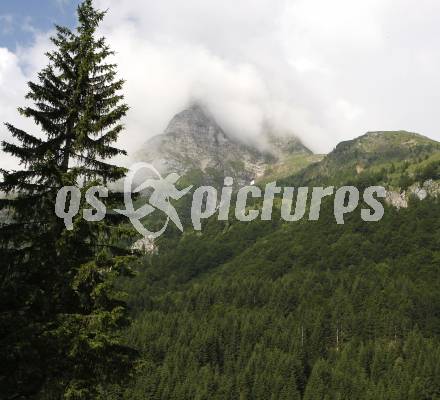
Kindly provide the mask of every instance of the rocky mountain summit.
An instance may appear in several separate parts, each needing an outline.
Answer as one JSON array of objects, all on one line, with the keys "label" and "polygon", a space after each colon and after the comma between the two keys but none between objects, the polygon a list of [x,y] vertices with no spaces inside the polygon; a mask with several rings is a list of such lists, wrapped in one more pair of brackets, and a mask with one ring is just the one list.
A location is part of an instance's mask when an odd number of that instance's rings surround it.
[{"label": "rocky mountain summit", "polygon": [[174,116],[163,133],[152,138],[145,143],[135,157],[139,161],[152,163],[162,174],[174,172],[186,176],[191,184],[223,184],[224,177],[233,176],[235,185],[240,186],[253,182],[262,183],[274,180],[294,185],[343,185],[348,183],[364,185],[380,184],[388,189],[387,202],[397,207],[405,207],[413,194],[420,198],[430,195],[437,195],[440,176],[440,143],[419,134],[405,131],[391,131],[369,132],[357,138],[340,143],[327,155],[315,155],[294,136],[265,129],[258,143],[264,143],[264,150],[242,142],[226,133],[219,125],[214,118],[203,106],[195,104]]},{"label": "rocky mountain summit", "polygon": [[151,163],[161,172],[176,172],[182,175],[195,171],[200,171],[207,177],[212,179],[216,177],[220,179],[226,176],[232,176],[238,185],[247,184],[263,176],[268,167],[283,161],[286,157],[295,154],[313,154],[299,140],[291,136],[278,137],[271,133],[266,136],[267,149],[263,151],[254,146],[245,144],[225,133],[210,113],[200,105],[196,104],[174,116],[163,133],[148,140],[142,148],[135,156],[137,160]]}]

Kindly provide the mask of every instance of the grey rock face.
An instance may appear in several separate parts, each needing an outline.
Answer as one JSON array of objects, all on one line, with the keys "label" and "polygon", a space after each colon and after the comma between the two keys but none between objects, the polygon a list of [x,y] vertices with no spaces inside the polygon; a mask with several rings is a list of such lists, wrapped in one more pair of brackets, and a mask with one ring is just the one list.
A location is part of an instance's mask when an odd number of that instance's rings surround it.
[{"label": "grey rock face", "polygon": [[428,196],[435,197],[440,196],[440,182],[430,179],[426,180],[421,186],[418,182],[412,185],[405,191],[401,192],[391,191],[387,191],[385,201],[389,204],[399,209],[408,207],[408,203],[409,197],[414,196],[420,200],[425,200]]},{"label": "grey rock face", "polygon": [[387,191],[385,200],[387,204],[389,204],[398,209],[402,208],[406,208],[408,207],[408,203],[405,192],[400,193],[396,191]]},{"label": "grey rock face", "polygon": [[313,154],[312,151],[302,144],[302,142],[297,138],[293,136],[289,135],[276,135],[269,131],[265,136],[265,138],[268,144],[268,150],[273,157],[278,161],[282,160],[287,157],[293,154],[304,154],[309,155]]},{"label": "grey rock face", "polygon": [[151,237],[145,237],[143,238],[138,240],[131,246],[131,250],[134,252],[140,252],[144,254],[157,254],[158,252],[158,248],[153,238]]},{"label": "grey rock face", "polygon": [[298,140],[294,139],[290,141],[273,139],[270,143],[274,150],[267,153],[260,151],[255,148],[244,144],[226,134],[210,114],[199,105],[193,106],[177,114],[170,122],[164,133],[150,139],[136,155],[136,160],[152,163],[161,173],[176,172],[182,175],[192,170],[201,170],[207,177],[215,175],[219,177],[232,176],[236,184],[240,185],[247,184],[263,175],[268,163],[275,162],[278,157],[290,150],[309,152]]}]

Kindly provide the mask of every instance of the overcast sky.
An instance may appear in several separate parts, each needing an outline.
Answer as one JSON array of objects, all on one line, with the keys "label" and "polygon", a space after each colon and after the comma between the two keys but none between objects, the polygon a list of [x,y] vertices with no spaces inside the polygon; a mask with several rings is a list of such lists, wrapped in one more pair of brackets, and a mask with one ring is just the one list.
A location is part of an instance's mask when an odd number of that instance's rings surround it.
[{"label": "overcast sky", "polygon": [[[266,121],[279,131],[294,133],[316,152],[328,152],[340,141],[358,136],[370,130],[411,130],[440,140],[440,1],[434,0],[225,0],[95,0],[98,7],[109,10],[102,31],[115,51],[121,76],[126,79],[125,95],[131,109],[126,120],[127,129],[120,144],[132,152],[151,136],[161,133],[172,116],[195,100],[204,102],[227,132],[249,142],[255,140]],[[0,121],[9,121],[22,128],[34,129],[30,123],[18,117],[15,108],[23,103],[27,80],[34,78],[36,73],[46,62],[43,54],[48,47],[51,26],[54,22],[73,26],[76,0],[2,0],[0,4]],[[13,167],[15,163],[1,154],[0,166]],[[0,128],[0,139],[9,137],[4,128]]]}]

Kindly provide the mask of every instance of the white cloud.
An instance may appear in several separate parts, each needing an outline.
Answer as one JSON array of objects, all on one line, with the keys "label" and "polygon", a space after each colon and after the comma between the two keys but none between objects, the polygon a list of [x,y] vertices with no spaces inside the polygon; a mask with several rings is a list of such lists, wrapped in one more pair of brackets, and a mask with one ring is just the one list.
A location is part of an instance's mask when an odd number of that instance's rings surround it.
[{"label": "white cloud", "polygon": [[[17,56],[4,48],[0,48],[0,103],[0,114],[2,122],[13,121],[17,119],[16,105],[17,99],[22,99],[25,93],[25,85],[26,81],[19,66],[19,61]],[[4,153],[1,153],[1,159],[0,167],[5,168],[13,168],[16,164],[15,159],[5,155]],[[4,133],[5,129],[4,125],[0,125],[1,132],[0,139],[10,136]]]},{"label": "white cloud", "polygon": [[[28,103],[25,96],[28,91],[27,82],[30,80],[35,80],[37,72],[46,65],[46,60],[44,54],[51,47],[49,43],[49,34],[36,33],[35,40],[33,47],[25,48],[18,47],[15,53],[5,48],[0,48],[0,140],[14,141],[3,124],[8,122],[37,136],[41,136],[41,131],[38,126],[35,126],[30,119],[22,118],[16,109],[20,106],[24,106]],[[17,168],[17,159],[11,157],[3,152],[0,152],[0,168]]]},{"label": "white cloud", "polygon": [[[291,130],[317,152],[329,151],[338,141],[361,135],[367,130],[390,129],[406,129],[416,131],[440,140],[437,105],[440,99],[440,50],[437,17],[440,11],[440,3],[436,0],[424,0],[416,4],[409,0],[367,0],[360,2],[349,0],[252,0],[233,1],[173,0],[154,1],[134,0],[123,2],[115,0],[94,0],[101,9],[110,9],[101,30],[117,53],[116,60],[120,67],[120,73],[127,81],[125,93],[131,109],[126,120],[127,130],[120,144],[133,152],[148,138],[163,131],[170,118],[195,98],[204,101],[229,133],[251,140],[256,137],[264,121],[268,120],[280,131]],[[0,78],[15,74],[15,79],[4,78],[0,88],[0,119],[16,121],[11,108],[22,103],[23,84],[44,62],[43,49],[48,46],[47,35],[40,35],[31,49],[21,49],[15,54],[6,51],[0,52]]]}]

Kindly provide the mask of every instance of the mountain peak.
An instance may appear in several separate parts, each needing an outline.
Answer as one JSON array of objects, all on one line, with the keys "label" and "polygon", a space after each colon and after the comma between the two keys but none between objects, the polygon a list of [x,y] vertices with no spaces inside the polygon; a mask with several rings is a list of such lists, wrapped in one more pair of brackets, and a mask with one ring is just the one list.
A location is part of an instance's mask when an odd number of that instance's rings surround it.
[{"label": "mountain peak", "polygon": [[[202,104],[194,103],[185,109],[173,116],[163,134],[151,138],[137,155],[138,160],[149,162],[162,172],[172,171],[185,174],[191,171],[201,171],[208,181],[210,176],[233,176],[237,184],[245,184],[262,177],[269,165],[283,162],[291,155],[311,156],[311,152],[297,139],[293,137],[278,137],[272,134],[267,137],[268,150],[264,151],[250,145],[246,145],[233,137],[226,134],[209,111]],[[289,169],[297,161],[289,159],[290,163],[285,167]]]},{"label": "mountain peak", "polygon": [[164,134],[180,134],[187,135],[185,134],[194,135],[213,134],[217,133],[218,134],[224,135],[224,133],[215,120],[211,115],[204,107],[197,103],[195,103],[186,109],[178,113],[172,118],[165,131]]},{"label": "mountain peak", "polygon": [[192,104],[183,110],[177,113],[173,118],[174,119],[178,119],[191,117],[199,119],[205,121],[209,121],[213,119],[209,114],[205,107],[204,107],[199,103],[192,103]]},{"label": "mountain peak", "polygon": [[259,176],[264,169],[264,155],[255,149],[241,144],[233,138],[226,135],[209,111],[202,105],[195,103],[184,110],[176,114],[169,123],[163,134],[151,138],[137,155],[137,159],[152,163],[162,172],[173,171],[182,174],[195,170],[202,171],[208,181],[210,175],[231,176],[235,178],[236,183],[247,183]]}]

